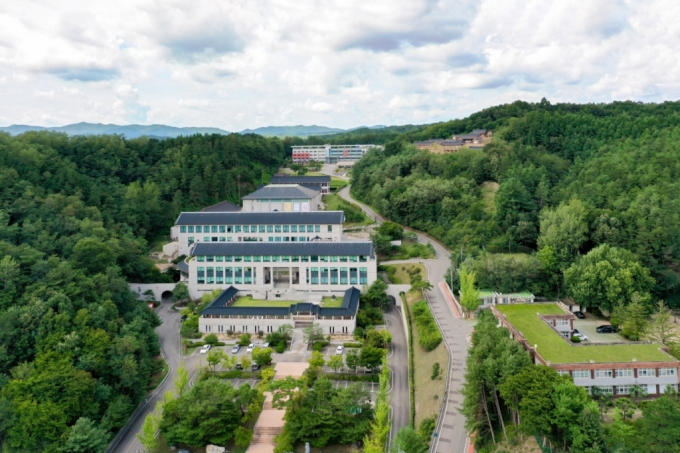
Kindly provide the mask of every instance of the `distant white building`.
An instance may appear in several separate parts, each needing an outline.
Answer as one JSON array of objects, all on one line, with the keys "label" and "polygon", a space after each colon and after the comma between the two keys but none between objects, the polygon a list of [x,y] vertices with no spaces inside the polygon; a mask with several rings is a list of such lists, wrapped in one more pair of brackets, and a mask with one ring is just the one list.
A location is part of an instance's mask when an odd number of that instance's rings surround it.
[{"label": "distant white building", "polygon": [[295,146],[292,147],[292,154],[293,162],[302,163],[312,161],[319,161],[329,163],[336,163],[339,161],[354,161],[358,160],[366,154],[370,148],[376,148],[382,149],[385,147],[378,145],[337,145],[323,144],[325,145]]}]

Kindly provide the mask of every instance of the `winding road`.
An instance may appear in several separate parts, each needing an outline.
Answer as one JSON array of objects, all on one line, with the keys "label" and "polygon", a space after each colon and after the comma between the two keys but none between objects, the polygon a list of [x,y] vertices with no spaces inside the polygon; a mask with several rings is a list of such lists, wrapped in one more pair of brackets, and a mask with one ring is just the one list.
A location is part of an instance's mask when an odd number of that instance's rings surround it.
[{"label": "winding road", "polygon": [[[450,266],[450,253],[443,246],[416,231],[419,242],[432,244],[436,253],[436,259],[422,260],[427,269],[429,279],[434,289],[426,292],[426,296],[438,324],[442,332],[450,357],[450,361],[447,379],[447,393],[444,401],[443,410],[438,422],[434,441],[429,451],[439,453],[460,453],[467,452],[469,445],[469,441],[465,427],[465,418],[459,411],[462,405],[463,397],[462,393],[468,345],[466,336],[473,330],[468,324],[454,315],[454,310],[439,287],[439,283],[445,281],[445,276]],[[341,197],[359,206],[368,215],[380,224],[384,221],[381,216],[376,213],[369,207],[353,199],[349,192],[350,185],[339,191]],[[404,426],[397,424],[395,419],[393,426]]]}]

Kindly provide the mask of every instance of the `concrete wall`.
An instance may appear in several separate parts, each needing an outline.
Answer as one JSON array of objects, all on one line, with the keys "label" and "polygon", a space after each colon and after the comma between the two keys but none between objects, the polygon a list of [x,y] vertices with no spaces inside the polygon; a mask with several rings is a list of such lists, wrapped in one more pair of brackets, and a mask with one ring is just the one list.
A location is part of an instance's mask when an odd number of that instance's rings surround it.
[{"label": "concrete wall", "polygon": [[322,194],[320,193],[309,199],[298,199],[301,201],[291,202],[287,202],[279,201],[275,202],[269,200],[265,201],[249,199],[243,199],[243,212],[271,212],[275,211],[284,212],[295,212],[295,203],[299,203],[299,212],[311,211],[315,211],[319,210],[318,207],[321,202]]},{"label": "concrete wall", "polygon": [[[241,318],[237,319],[227,318],[199,318],[199,331],[202,333],[225,333],[229,330],[238,333],[247,333],[254,334],[261,330],[266,334],[274,332],[282,325],[289,324],[295,326],[295,317],[291,316],[283,319],[265,319],[265,317],[253,318]],[[311,316],[309,321],[319,325],[323,328],[324,334],[349,334],[353,333],[356,325],[356,319],[351,319],[347,320],[341,319],[311,319]]]},{"label": "concrete wall", "polygon": [[173,292],[177,283],[161,283],[149,284],[133,283],[129,283],[130,290],[137,294],[137,300],[146,300],[144,294],[147,290],[151,289],[154,293],[154,299],[157,301],[161,301],[163,293],[167,291]]}]

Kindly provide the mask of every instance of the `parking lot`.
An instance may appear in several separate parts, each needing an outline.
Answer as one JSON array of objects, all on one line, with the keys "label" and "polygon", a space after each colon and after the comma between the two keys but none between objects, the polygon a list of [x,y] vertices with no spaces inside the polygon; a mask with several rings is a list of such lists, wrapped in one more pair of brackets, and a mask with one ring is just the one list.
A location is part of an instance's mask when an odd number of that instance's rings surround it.
[{"label": "parking lot", "polygon": [[582,334],[586,335],[588,337],[588,341],[592,343],[602,343],[623,342],[628,341],[616,333],[601,334],[596,332],[596,328],[601,325],[609,324],[609,322],[602,320],[598,320],[590,318],[582,319],[574,319],[574,328],[578,330]]}]

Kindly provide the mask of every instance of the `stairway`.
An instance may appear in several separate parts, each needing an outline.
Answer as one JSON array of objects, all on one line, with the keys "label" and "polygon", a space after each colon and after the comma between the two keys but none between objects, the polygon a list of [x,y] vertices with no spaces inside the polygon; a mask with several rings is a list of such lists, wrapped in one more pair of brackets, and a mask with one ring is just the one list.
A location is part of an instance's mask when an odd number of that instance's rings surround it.
[{"label": "stairway", "polygon": [[296,322],[296,328],[294,331],[291,346],[291,352],[296,353],[303,353],[307,350],[307,346],[304,341],[303,333],[301,329],[297,327],[297,324],[310,324],[312,323]]},{"label": "stairway", "polygon": [[273,444],[275,436],[279,434],[283,431],[283,427],[258,427],[256,426],[253,433],[253,437],[250,444],[252,445],[257,444]]}]

